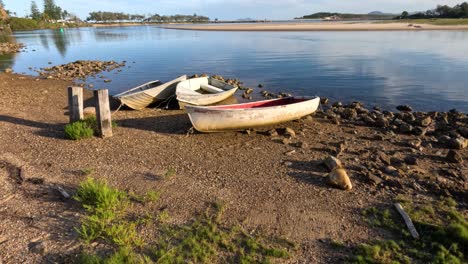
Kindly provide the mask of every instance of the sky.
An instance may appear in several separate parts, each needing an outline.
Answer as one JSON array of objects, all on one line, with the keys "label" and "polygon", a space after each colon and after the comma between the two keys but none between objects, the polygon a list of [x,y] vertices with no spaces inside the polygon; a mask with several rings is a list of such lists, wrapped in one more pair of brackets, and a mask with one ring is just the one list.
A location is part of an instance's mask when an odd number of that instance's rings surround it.
[{"label": "sky", "polygon": [[[455,5],[465,0],[181,0],[134,0],[130,1],[126,0],[55,0],[56,4],[83,19],[92,11],[108,11],[129,13],[170,15],[177,14],[193,14],[204,15],[213,19],[217,18],[221,20],[234,20],[243,18],[266,19],[289,19],[322,11],[356,13],[367,13],[373,11],[379,11],[398,14],[405,10],[409,12],[430,10],[439,5]],[[31,0],[3,0],[6,8],[20,16],[29,15]],[[42,7],[44,0],[36,0],[37,5]]]}]

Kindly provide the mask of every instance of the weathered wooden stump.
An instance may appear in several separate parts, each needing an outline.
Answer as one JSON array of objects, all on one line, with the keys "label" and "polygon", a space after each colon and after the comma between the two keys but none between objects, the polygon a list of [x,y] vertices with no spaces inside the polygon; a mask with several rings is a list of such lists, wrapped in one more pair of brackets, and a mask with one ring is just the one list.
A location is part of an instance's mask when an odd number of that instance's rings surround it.
[{"label": "weathered wooden stump", "polygon": [[113,135],[112,130],[112,125],[109,98],[108,89],[103,89],[94,91],[94,96],[96,108],[96,112],[98,131],[99,135],[103,138],[110,137]]},{"label": "weathered wooden stump", "polygon": [[83,119],[84,118],[83,111],[83,88],[81,87],[68,87],[68,97],[69,111],[70,123],[72,123]]}]

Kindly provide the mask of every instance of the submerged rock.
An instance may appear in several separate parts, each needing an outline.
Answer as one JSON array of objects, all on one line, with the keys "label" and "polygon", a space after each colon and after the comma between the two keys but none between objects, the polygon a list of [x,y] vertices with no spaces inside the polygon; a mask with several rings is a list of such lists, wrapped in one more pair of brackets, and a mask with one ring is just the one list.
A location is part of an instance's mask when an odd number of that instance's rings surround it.
[{"label": "submerged rock", "polygon": [[400,105],[395,108],[399,111],[407,112],[411,112],[413,109],[408,105]]}]

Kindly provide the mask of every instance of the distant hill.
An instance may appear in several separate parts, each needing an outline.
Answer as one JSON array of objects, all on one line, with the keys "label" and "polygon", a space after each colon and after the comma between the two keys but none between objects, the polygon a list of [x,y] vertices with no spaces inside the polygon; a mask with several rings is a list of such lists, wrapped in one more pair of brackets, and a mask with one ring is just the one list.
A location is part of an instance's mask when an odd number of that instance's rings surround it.
[{"label": "distant hill", "polygon": [[391,19],[395,17],[395,15],[391,14],[386,14],[379,11],[374,11],[367,14],[358,14],[342,13],[320,12],[309,15],[306,15],[302,17],[295,19],[323,19],[327,17],[331,17],[335,16],[340,18],[342,19],[363,20],[374,20],[387,19]]}]

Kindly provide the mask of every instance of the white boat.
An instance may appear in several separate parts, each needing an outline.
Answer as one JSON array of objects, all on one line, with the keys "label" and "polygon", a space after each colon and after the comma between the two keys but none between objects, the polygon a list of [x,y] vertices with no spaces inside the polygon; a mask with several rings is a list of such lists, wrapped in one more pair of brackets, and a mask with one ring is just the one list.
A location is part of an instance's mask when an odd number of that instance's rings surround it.
[{"label": "white boat", "polygon": [[284,98],[260,101],[256,102],[230,105],[210,106],[186,106],[186,110],[194,128],[198,131],[203,132],[217,132],[233,130],[240,130],[271,125],[298,119],[313,113],[317,110],[320,102],[320,97],[286,97]]},{"label": "white boat", "polygon": [[124,105],[136,110],[140,110],[158,101],[166,100],[171,96],[175,94],[175,91],[178,83],[187,79],[187,75],[183,75],[178,78],[168,82],[163,83],[158,80],[152,81],[113,96],[114,98],[118,100]]},{"label": "white boat", "polygon": [[206,77],[201,77],[199,78],[194,78],[190,79],[180,82],[177,86],[176,92],[177,100],[184,104],[179,104],[182,106],[186,104],[189,105],[194,105],[203,106],[215,104],[228,98],[234,94],[237,91],[238,87],[233,86],[221,81],[212,78]]}]

